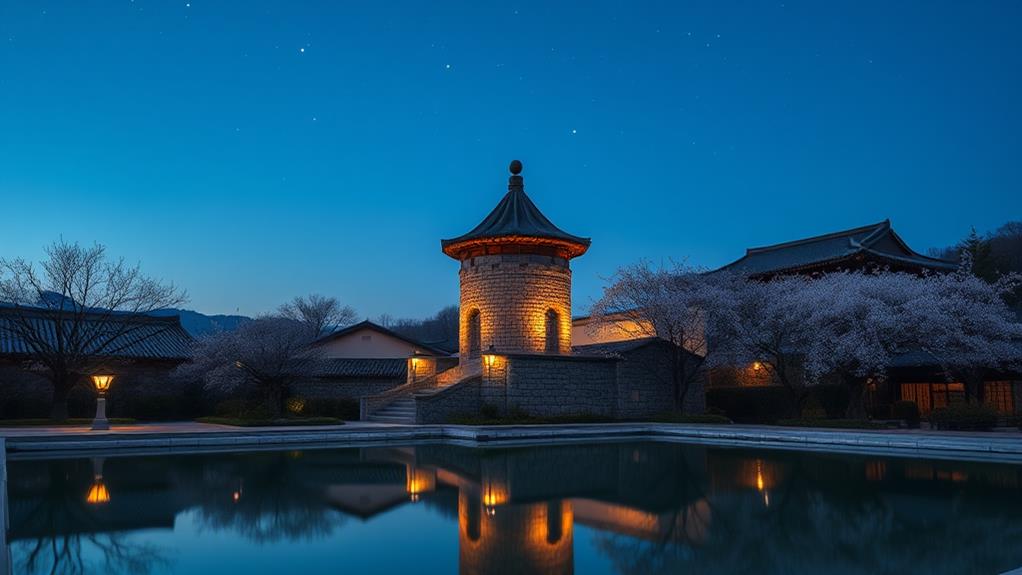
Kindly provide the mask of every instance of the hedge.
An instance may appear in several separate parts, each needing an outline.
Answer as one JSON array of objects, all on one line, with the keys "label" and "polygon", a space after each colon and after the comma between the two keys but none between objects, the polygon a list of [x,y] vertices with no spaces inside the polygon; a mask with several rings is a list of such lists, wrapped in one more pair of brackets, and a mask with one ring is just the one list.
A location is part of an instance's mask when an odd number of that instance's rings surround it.
[{"label": "hedge", "polygon": [[930,424],[938,429],[959,430],[990,430],[996,426],[1000,415],[994,408],[987,405],[974,403],[957,403],[949,406],[935,409],[930,414]]},{"label": "hedge", "polygon": [[780,419],[789,418],[795,415],[791,396],[786,388],[779,386],[764,386],[760,387],[731,387],[711,388],[706,391],[706,399],[707,409],[723,413],[730,419],[738,423],[772,423]]}]

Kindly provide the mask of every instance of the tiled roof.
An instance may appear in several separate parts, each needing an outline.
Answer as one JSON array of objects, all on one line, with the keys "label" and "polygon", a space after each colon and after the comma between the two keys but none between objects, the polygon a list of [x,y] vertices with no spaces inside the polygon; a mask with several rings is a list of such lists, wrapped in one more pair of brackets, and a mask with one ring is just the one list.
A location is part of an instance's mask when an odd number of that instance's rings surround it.
[{"label": "tiled roof", "polygon": [[450,356],[449,352],[440,348],[419,341],[384,327],[369,320],[366,320],[341,329],[321,337],[313,343],[313,346],[321,345],[325,343],[345,336],[363,329],[370,329],[405,342],[415,347],[420,348],[425,353],[438,356]]},{"label": "tiled roof", "polygon": [[332,378],[397,378],[406,376],[406,359],[365,359],[345,358],[315,359],[312,370],[315,377]]},{"label": "tiled roof", "polygon": [[[85,330],[107,330],[124,332],[108,343],[106,338],[98,337],[95,349],[90,353],[118,359],[167,359],[180,360],[190,357],[193,338],[183,329],[177,316],[163,317],[138,316],[108,317],[96,313],[86,315],[83,324]],[[57,329],[56,312],[41,310],[18,311],[8,306],[0,307],[0,356],[31,356],[33,351],[29,344],[20,337],[14,322],[21,317],[32,324],[32,333],[40,335],[52,343],[56,341]],[[65,323],[64,331],[71,327]]]},{"label": "tiled roof", "polygon": [[541,238],[558,240],[578,245],[582,253],[591,244],[591,239],[572,235],[560,229],[545,216],[525,193],[522,177],[512,170],[513,174],[510,178],[508,192],[484,220],[469,232],[455,238],[440,241],[446,253],[448,247],[468,241],[483,239],[515,236],[533,238]]},{"label": "tiled roof", "polygon": [[952,271],[957,268],[954,262],[925,256],[914,251],[893,231],[889,220],[875,224],[770,246],[748,249],[746,255],[719,269],[733,271],[749,275],[771,274],[796,271],[823,266],[859,256],[880,263],[887,263],[895,267],[904,266],[942,271]]},{"label": "tiled roof", "polygon": [[572,349],[573,353],[588,355],[609,355],[625,353],[645,346],[658,340],[656,337],[647,337],[611,342],[598,343],[575,346]]}]

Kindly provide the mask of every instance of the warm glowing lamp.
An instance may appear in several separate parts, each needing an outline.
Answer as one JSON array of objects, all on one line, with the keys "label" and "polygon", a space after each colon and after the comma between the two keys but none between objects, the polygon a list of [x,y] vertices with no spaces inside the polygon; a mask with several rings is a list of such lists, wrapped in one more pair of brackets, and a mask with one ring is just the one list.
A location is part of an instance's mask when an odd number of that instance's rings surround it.
[{"label": "warm glowing lamp", "polygon": [[485,364],[488,368],[492,368],[495,362],[496,358],[496,352],[495,347],[491,344],[483,356]]},{"label": "warm glowing lamp", "polygon": [[112,383],[115,375],[105,374],[97,374],[90,377],[98,394],[96,414],[92,426],[92,430],[108,430],[110,427],[106,415],[106,400],[105,395]]},{"label": "warm glowing lamp", "polygon": [[755,371],[760,371],[762,368],[762,363],[758,361],[754,361],[752,364],[752,369]]}]

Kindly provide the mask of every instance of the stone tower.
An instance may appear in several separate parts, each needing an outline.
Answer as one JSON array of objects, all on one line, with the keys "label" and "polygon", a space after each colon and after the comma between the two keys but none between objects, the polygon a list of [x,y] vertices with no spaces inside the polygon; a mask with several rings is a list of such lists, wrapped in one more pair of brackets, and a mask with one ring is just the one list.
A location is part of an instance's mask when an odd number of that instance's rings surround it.
[{"label": "stone tower", "polygon": [[558,228],[540,212],[524,191],[521,161],[511,162],[508,192],[487,217],[467,234],[441,242],[443,253],[460,261],[460,334],[459,349],[463,367],[467,366],[491,347],[498,353],[530,353],[569,354],[571,349],[571,273],[568,261],[587,252],[591,240],[568,234]]}]

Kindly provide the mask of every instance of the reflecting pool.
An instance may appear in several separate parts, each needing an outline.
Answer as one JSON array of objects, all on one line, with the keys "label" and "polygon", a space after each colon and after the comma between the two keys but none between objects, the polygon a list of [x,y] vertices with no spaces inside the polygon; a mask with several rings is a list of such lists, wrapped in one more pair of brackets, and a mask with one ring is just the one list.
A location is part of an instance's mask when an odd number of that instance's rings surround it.
[{"label": "reflecting pool", "polygon": [[1022,567],[1022,466],[1015,465],[728,448],[647,442],[480,449],[441,445],[8,461],[9,523],[2,550],[14,573],[192,574],[367,573],[507,574],[808,573],[1000,573]]}]

